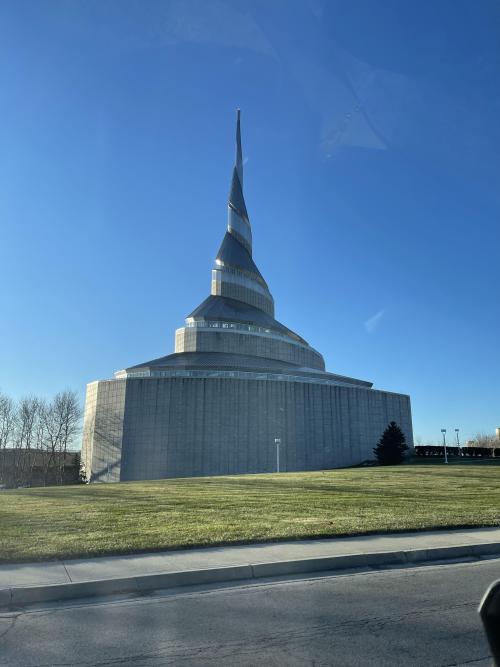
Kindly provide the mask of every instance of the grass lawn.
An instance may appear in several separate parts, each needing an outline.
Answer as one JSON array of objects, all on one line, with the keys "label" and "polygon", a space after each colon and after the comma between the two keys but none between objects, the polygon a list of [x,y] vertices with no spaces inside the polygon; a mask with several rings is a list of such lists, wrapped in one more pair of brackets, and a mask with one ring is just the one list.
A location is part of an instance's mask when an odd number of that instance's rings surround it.
[{"label": "grass lawn", "polygon": [[361,534],[375,532],[429,529],[443,527],[500,526],[500,466],[419,464],[390,467],[355,468],[311,473],[291,473],[166,480],[162,481],[25,489],[0,492],[0,562],[111,554],[230,543]]}]

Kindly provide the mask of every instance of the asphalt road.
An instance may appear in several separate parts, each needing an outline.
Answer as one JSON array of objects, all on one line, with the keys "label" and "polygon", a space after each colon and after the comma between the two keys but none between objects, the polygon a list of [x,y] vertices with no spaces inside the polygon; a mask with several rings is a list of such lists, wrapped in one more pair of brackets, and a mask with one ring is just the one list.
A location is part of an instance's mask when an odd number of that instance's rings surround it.
[{"label": "asphalt road", "polygon": [[264,666],[329,665],[350,666],[381,665],[490,666],[489,651],[477,612],[478,601],[491,581],[500,578],[500,559],[479,562],[428,566],[255,583],[172,592],[131,599],[107,599],[48,605],[0,615],[0,662],[1,666],[128,665],[148,667],[155,665]]}]

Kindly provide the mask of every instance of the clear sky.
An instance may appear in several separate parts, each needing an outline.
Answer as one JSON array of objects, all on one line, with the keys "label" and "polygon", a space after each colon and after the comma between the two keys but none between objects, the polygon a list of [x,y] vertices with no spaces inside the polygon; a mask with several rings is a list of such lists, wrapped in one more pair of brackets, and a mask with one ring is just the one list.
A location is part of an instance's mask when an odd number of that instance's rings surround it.
[{"label": "clear sky", "polygon": [[75,388],[83,396],[86,382],[110,377],[120,368],[173,352],[175,327],[209,294],[211,265],[225,230],[227,197],[234,154],[235,107],[241,106],[246,200],[254,235],[254,257],[275,298],[278,318],[324,354],[328,370],[374,381],[375,387],[411,394],[415,437],[437,442],[441,427],[461,429],[463,439],[500,425],[500,6],[496,0],[445,0],[423,2],[396,0],[106,0],[4,0],[0,6],[0,389],[14,396]]}]

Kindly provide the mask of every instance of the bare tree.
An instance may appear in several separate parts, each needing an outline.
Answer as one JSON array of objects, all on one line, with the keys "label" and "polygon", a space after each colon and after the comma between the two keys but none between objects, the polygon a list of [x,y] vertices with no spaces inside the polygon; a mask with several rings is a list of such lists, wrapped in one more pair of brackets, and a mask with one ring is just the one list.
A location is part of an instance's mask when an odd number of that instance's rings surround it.
[{"label": "bare tree", "polygon": [[60,405],[60,413],[63,421],[62,438],[62,449],[63,455],[62,459],[63,471],[68,450],[72,450],[76,436],[80,434],[81,428],[82,410],[76,392],[68,390],[56,395],[55,399]]},{"label": "bare tree", "polygon": [[5,474],[6,459],[5,455],[5,451],[11,444],[12,446],[15,426],[15,405],[12,399],[3,393],[0,393],[0,480],[2,480]]},{"label": "bare tree", "polygon": [[80,429],[82,412],[76,392],[71,391],[57,393],[50,402],[35,396],[27,396],[16,402],[6,395],[0,392],[0,482],[10,487],[29,484],[78,482],[79,456],[75,456],[75,441]]},{"label": "bare tree", "polygon": [[483,433],[477,433],[474,439],[474,446],[478,447],[487,448],[495,448],[497,442],[495,436]]},{"label": "bare tree", "polygon": [[45,458],[44,475],[46,483],[50,472],[53,468],[59,483],[62,483],[67,451],[72,447],[75,437],[80,430],[80,422],[82,414],[76,393],[72,391],[65,391],[57,394],[50,403],[41,403],[41,423],[43,427],[43,438],[48,454]]},{"label": "bare tree", "polygon": [[19,455],[16,459],[16,478],[19,484],[26,484],[33,478],[33,471],[36,464],[38,453],[43,447],[43,435],[41,431],[41,404],[39,398],[32,396],[20,399],[16,412],[16,429],[15,446],[19,451]]}]

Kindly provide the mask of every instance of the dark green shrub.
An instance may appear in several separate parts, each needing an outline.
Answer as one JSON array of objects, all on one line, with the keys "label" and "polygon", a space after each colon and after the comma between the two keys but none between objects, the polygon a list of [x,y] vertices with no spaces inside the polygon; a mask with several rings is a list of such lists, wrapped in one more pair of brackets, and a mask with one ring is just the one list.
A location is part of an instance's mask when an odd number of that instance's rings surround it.
[{"label": "dark green shrub", "polygon": [[375,455],[379,464],[384,465],[394,465],[403,462],[405,452],[408,448],[406,444],[404,433],[396,423],[392,420],[382,435],[380,440],[374,450]]}]

